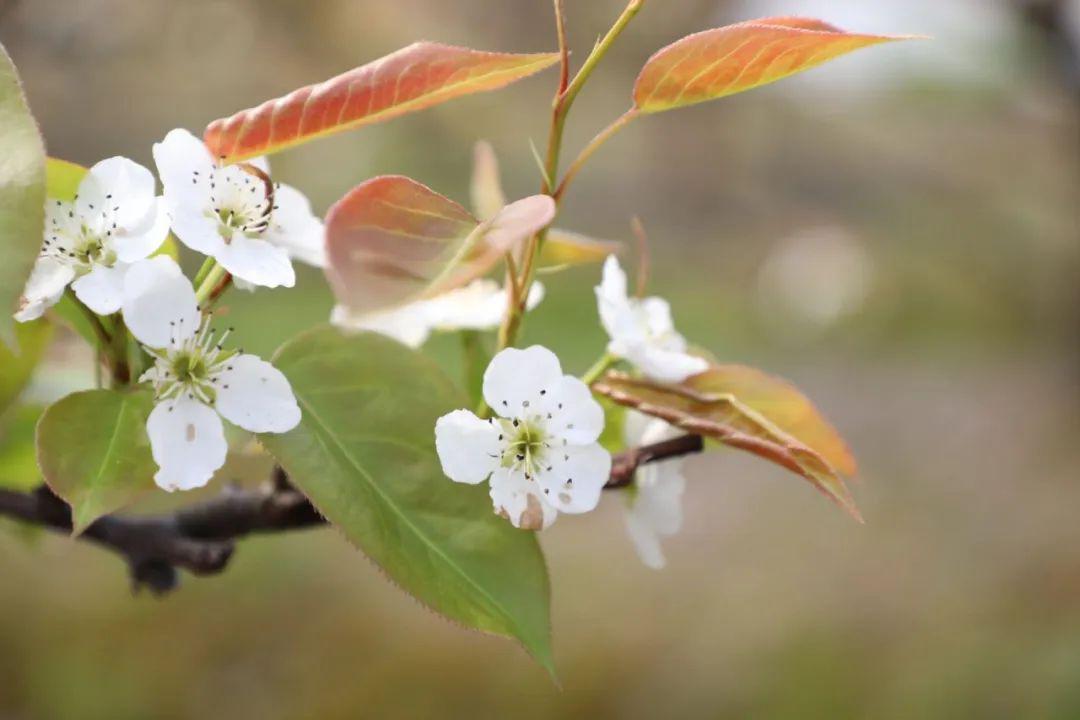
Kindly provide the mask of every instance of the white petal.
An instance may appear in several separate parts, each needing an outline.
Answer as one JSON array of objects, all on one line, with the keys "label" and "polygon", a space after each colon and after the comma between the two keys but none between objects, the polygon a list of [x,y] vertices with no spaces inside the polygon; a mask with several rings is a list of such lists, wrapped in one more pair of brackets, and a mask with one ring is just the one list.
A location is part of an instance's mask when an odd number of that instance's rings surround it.
[{"label": "white petal", "polygon": [[507,348],[497,354],[486,369],[483,380],[483,396],[488,405],[498,414],[505,417],[517,417],[526,413],[529,407],[539,404],[546,391],[563,377],[559,360],[551,351],[541,346],[536,345],[525,349]]},{"label": "white petal", "polygon": [[637,471],[637,480],[638,492],[634,504],[641,517],[646,518],[655,531],[664,535],[673,535],[681,529],[682,521],[682,510],[681,499],[687,483],[682,470],[683,462],[680,458],[646,464]]},{"label": "white petal", "polygon": [[121,310],[124,294],[124,278],[130,266],[124,263],[116,263],[112,268],[101,265],[94,265],[90,272],[78,278],[71,284],[77,298],[98,315],[110,315]]},{"label": "white petal", "polygon": [[522,472],[514,472],[506,468],[498,468],[491,476],[489,493],[496,513],[508,519],[517,528],[532,530],[547,529],[555,520],[558,513],[552,505],[545,501],[535,482],[526,480]]},{"label": "white petal", "polygon": [[167,193],[165,197],[167,211],[169,215],[172,229],[176,237],[187,247],[202,254],[216,258],[226,246],[225,240],[221,235],[219,229],[220,224],[217,218],[206,214],[206,210],[196,205],[178,205]]},{"label": "white petal", "polygon": [[50,256],[44,256],[37,260],[28,279],[20,303],[20,309],[14,316],[17,321],[25,322],[39,318],[47,308],[59,301],[66,287],[76,275],[72,267]]},{"label": "white petal", "polygon": [[595,442],[603,430],[605,422],[603,409],[593,397],[588,387],[578,377],[564,376],[547,387],[540,406],[541,412],[546,413],[545,430],[557,438],[564,439],[573,444],[583,445]]},{"label": "white petal", "polygon": [[666,559],[663,553],[659,536],[653,527],[649,525],[647,521],[634,513],[632,509],[628,509],[624,517],[627,533],[637,554],[644,565],[656,571],[666,566]]},{"label": "white petal", "polygon": [[[442,331],[453,331],[463,329],[484,330],[496,328],[501,324],[509,304],[507,290],[491,279],[479,279],[462,288],[447,292],[428,301],[434,327]],[[535,308],[544,297],[543,283],[533,282],[526,304],[529,311]]]},{"label": "white petal", "polygon": [[646,445],[674,438],[686,433],[676,427],[664,421],[641,412],[631,409],[626,412],[623,429],[624,441],[629,446]]},{"label": "white petal", "polygon": [[569,513],[581,513],[593,510],[598,504],[602,489],[609,479],[611,467],[611,455],[597,443],[586,445],[558,445],[548,450],[543,459],[548,466],[537,472],[536,479],[543,491],[545,499],[559,511]]},{"label": "white petal", "polygon": [[153,457],[159,468],[154,479],[159,486],[168,491],[193,489],[206,485],[215,473],[225,462],[227,449],[222,423],[216,412],[198,401],[183,397],[174,401],[158,402],[146,423]]},{"label": "white petal", "polygon": [[669,460],[646,465],[637,471],[637,490],[626,514],[626,527],[636,550],[645,565],[654,569],[662,568],[666,563],[660,544],[660,536],[670,536],[678,532],[682,524],[682,497],[686,482],[681,470],[682,462],[678,460]]},{"label": "white petal", "polygon": [[175,342],[191,336],[197,331],[201,319],[191,283],[182,273],[175,261],[166,256],[158,256],[132,264],[125,277],[123,307],[123,315],[126,324],[138,341],[151,348],[164,348]]},{"label": "white petal", "polygon": [[123,232],[114,234],[111,245],[120,261],[127,263],[132,263],[150,256],[162,245],[168,235],[170,224],[170,220],[163,198],[154,198],[150,221],[138,232]]},{"label": "white petal", "polygon": [[705,371],[708,367],[708,362],[702,358],[680,352],[670,351],[647,345],[639,345],[628,350],[625,357],[632,363],[647,377],[660,383],[679,383],[691,376]]},{"label": "white petal", "polygon": [[[155,211],[155,181],[150,171],[141,165],[123,157],[112,157],[97,163],[90,168],[88,175],[97,181],[97,188],[105,196],[101,199],[105,206],[99,210],[107,210],[111,220],[117,224],[120,229],[132,229],[146,227],[149,223],[151,213]],[[83,189],[80,185],[80,200],[83,200]]]},{"label": "white petal", "polygon": [[330,320],[333,325],[348,330],[365,330],[379,333],[392,338],[412,348],[419,348],[430,336],[430,323],[428,318],[426,301],[418,301],[394,309],[369,313],[355,314],[343,305],[334,306]]},{"label": "white petal", "polygon": [[295,428],[301,418],[301,413],[287,378],[271,364],[251,354],[241,354],[229,360],[225,368],[216,375],[216,409],[225,419],[242,428],[252,432],[266,432],[283,433]]},{"label": "white petal", "polygon": [[194,197],[208,199],[208,188],[201,182],[193,182],[196,178],[206,176],[215,167],[215,162],[203,142],[184,129],[174,129],[167,134],[162,142],[153,144],[153,156],[167,197],[180,201]]},{"label": "white petal", "polygon": [[236,233],[230,241],[213,255],[225,269],[233,275],[256,285],[264,287],[293,287],[295,283],[295,274],[288,253],[283,249],[275,246],[265,240],[249,237],[241,233]]},{"label": "white petal", "polygon": [[649,297],[639,301],[639,311],[644,320],[648,336],[652,338],[662,338],[664,349],[681,351],[685,350],[685,340],[675,332],[669,303],[664,299],[657,297]]},{"label": "white petal", "polygon": [[636,343],[644,341],[645,333],[632,303],[627,294],[627,277],[613,254],[607,258],[603,267],[602,282],[595,290],[601,323],[616,347],[608,348],[616,354],[619,343]]},{"label": "white petal", "polygon": [[482,482],[498,467],[501,451],[505,443],[499,440],[500,426],[480,418],[468,410],[456,410],[439,418],[436,423],[435,430],[436,449],[445,475],[456,482],[474,484]]},{"label": "white petal", "polygon": [[264,236],[271,243],[286,250],[291,258],[319,268],[326,268],[325,235],[322,221],[312,213],[311,205],[307,198],[298,190],[290,186],[282,184],[277,186],[274,196],[275,209],[272,214],[271,223]]}]

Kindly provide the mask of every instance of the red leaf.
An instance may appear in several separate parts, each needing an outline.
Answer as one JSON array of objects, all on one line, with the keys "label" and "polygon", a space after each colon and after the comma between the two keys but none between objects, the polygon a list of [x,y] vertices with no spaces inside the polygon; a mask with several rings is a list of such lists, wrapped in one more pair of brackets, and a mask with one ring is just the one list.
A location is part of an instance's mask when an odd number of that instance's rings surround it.
[{"label": "red leaf", "polygon": [[507,205],[490,220],[482,224],[460,205],[419,183],[402,176],[381,176],[360,184],[330,208],[326,218],[327,274],[338,302],[355,312],[367,312],[442,293],[461,286],[489,272],[506,252],[512,251],[519,243],[548,224],[555,213],[554,201],[546,195],[532,196]]},{"label": "red leaf", "polygon": [[275,152],[332,133],[382,121],[427,108],[460,96],[498,89],[546,68],[558,61],[558,53],[516,54],[486,52],[427,42],[419,42],[321,83],[298,89],[287,95],[211,123],[205,131],[204,141],[213,154],[232,162]]},{"label": "red leaf", "polygon": [[860,48],[910,37],[848,33],[820,20],[789,17],[759,19],[705,31],[688,36],[660,50],[649,59],[637,79],[633,95],[635,107],[642,112],[651,113],[694,104],[749,90],[811,68]]}]

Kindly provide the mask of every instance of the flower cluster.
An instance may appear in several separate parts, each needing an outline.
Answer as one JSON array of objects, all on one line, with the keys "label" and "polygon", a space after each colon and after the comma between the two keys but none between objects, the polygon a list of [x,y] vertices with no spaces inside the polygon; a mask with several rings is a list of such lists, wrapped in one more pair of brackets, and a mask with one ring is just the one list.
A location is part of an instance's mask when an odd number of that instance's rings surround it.
[{"label": "flower cluster", "polygon": [[[539,530],[549,527],[560,513],[584,513],[596,508],[611,471],[611,455],[597,442],[604,428],[604,412],[582,380],[563,374],[558,358],[548,349],[536,345],[523,350],[507,348],[493,358],[483,377],[483,397],[489,411],[486,418],[461,408],[437,420],[434,437],[444,473],[453,481],[470,484],[487,481],[494,510],[519,528]],[[596,289],[600,322],[609,335],[609,359],[630,361],[642,374],[661,382],[678,382],[707,368],[706,361],[687,352],[685,339],[675,331],[668,303],[659,297],[640,299],[628,297],[626,275],[613,255],[604,264],[602,282]],[[671,459],[638,468],[626,512],[626,529],[643,563],[658,569],[665,564],[659,538],[677,533],[682,521],[681,498],[685,484],[679,459]],[[625,419],[625,440],[628,447],[656,443],[680,434],[665,422],[631,411]],[[478,304],[447,300],[446,306],[435,304],[462,328],[464,317],[481,317]],[[390,334],[401,334],[403,324],[423,313],[422,307],[408,306],[386,325]],[[427,336],[427,326],[413,337],[417,345]],[[505,307],[491,308],[493,325]]]},{"label": "flower cluster", "polygon": [[[268,164],[262,159],[228,165],[217,162],[203,143],[187,131],[177,129],[152,148],[163,191],[157,196],[153,173],[133,161],[116,156],[90,167],[72,201],[49,200],[43,249],[25,289],[17,320],[35,320],[60,299],[69,285],[77,300],[98,315],[117,315],[146,354],[139,382],[152,387],[156,403],[145,424],[157,470],[154,481],[165,490],[185,490],[204,486],[227,459],[224,421],[255,433],[285,433],[299,424],[302,415],[287,378],[269,363],[226,345],[232,328],[215,334],[209,309],[200,305],[226,277],[241,288],[294,286],[293,260],[324,268],[326,263],[323,226],[300,191],[272,181]],[[467,485],[487,482],[494,511],[519,528],[538,530],[549,527],[560,513],[584,513],[596,508],[611,472],[612,456],[599,443],[606,415],[584,380],[564,374],[557,356],[545,347],[505,348],[493,358],[483,377],[483,414],[460,409],[439,418],[435,427],[436,449],[446,476]],[[630,298],[625,274],[614,256],[607,258],[596,294],[600,323],[609,336],[607,362],[624,361],[658,382],[679,382],[707,367],[706,361],[688,352],[686,341],[674,329],[669,305],[661,297]],[[511,294],[492,279],[480,279],[460,288],[376,313],[356,314],[339,305],[330,320],[341,328],[379,332],[417,348],[435,331],[486,330],[499,326],[511,307]],[[663,566],[659,537],[677,532],[681,519],[680,500],[684,484],[677,459],[639,468],[626,517],[627,530],[646,565]],[[198,289],[170,256],[157,254],[171,231],[183,245],[209,257]],[[647,444],[671,437],[674,428],[631,412],[626,423],[628,445]],[[537,281],[531,284],[525,308],[532,311],[543,298],[545,288]]]},{"label": "flower cluster", "polygon": [[27,283],[16,319],[23,322],[35,319],[59,301],[69,284],[77,299],[97,315],[119,314],[152,363],[138,380],[153,387],[156,402],[146,426],[154,459],[159,467],[154,479],[164,490],[190,489],[204,486],[225,462],[227,449],[222,418],[250,432],[287,432],[300,422],[300,411],[286,377],[263,359],[224,346],[228,331],[216,337],[210,326],[211,315],[200,310],[195,289],[172,258],[156,254],[171,231],[185,246],[208,256],[243,288],[293,286],[295,281],[292,259],[323,266],[323,226],[300,191],[271,181],[268,164],[260,159],[234,165],[217,164],[204,144],[185,130],[177,129],[152,148],[164,192],[157,197],[153,173],[127,158],[115,157],[96,163],[84,176],[73,201],[51,200],[47,203],[45,235],[41,254]]}]

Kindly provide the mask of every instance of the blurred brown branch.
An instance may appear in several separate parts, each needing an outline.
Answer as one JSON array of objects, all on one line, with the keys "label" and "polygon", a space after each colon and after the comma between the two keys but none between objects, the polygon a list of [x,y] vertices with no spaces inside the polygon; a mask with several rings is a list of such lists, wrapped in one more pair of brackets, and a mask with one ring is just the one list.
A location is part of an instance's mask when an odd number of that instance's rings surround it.
[{"label": "blurred brown branch", "polygon": [[[180,568],[198,576],[218,574],[225,569],[235,549],[235,541],[251,534],[279,532],[323,525],[326,521],[302,494],[292,486],[282,468],[275,468],[270,482],[260,489],[252,490],[230,487],[218,497],[165,515],[151,516],[107,515],[94,522],[77,539],[93,543],[117,553],[128,562],[135,590],[146,587],[155,594],[163,594],[177,587]],[[12,518],[57,532],[70,533],[72,529],[70,508],[45,485],[30,493],[0,489],[0,515]],[[628,449],[613,456],[611,475],[605,488],[617,488],[629,485],[637,468],[641,465],[659,460],[700,452],[704,446],[700,436],[687,435],[658,443]]]}]

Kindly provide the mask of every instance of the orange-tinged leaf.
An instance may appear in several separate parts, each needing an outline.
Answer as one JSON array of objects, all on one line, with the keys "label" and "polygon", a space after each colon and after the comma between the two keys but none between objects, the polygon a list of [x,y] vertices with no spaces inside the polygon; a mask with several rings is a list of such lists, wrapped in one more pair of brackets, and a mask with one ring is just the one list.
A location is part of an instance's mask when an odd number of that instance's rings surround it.
[{"label": "orange-tinged leaf", "polygon": [[720,393],[694,387],[697,376],[680,385],[664,385],[616,372],[611,372],[592,385],[593,390],[619,404],[662,419],[686,431],[715,439],[727,445],[750,452],[779,465],[801,476],[857,520],[862,520],[853,498],[842,478],[823,456],[781,428],[772,420],[731,393]]},{"label": "orange-tinged leaf", "polygon": [[391,307],[414,299],[433,296],[464,285],[490,271],[507,252],[512,252],[523,240],[549,223],[555,212],[554,200],[544,195],[532,196],[504,206],[492,219],[482,223],[454,201],[409,178],[401,176],[379,176],[357,186],[330,209],[325,220],[328,261],[327,275],[338,302],[356,313]]},{"label": "orange-tinged leaf", "polygon": [[805,18],[775,17],[745,22],[705,31],[688,36],[660,50],[649,59],[637,79],[633,94],[635,108],[642,112],[651,113],[699,103],[752,89],[809,69],[857,49],[909,37],[849,33],[819,20]]},{"label": "orange-tinged leaf", "polygon": [[735,364],[714,365],[707,371],[690,379],[688,384],[698,391],[713,394],[730,394],[815,451],[842,475],[853,476],[857,473],[857,463],[850,449],[837,431],[821,414],[811,401],[790,382],[752,367]]},{"label": "orange-tinged leaf", "polygon": [[[551,228],[539,256],[540,267],[558,267],[603,261],[609,254],[618,253],[622,246],[617,242],[594,239],[578,233]],[[473,211],[482,220],[490,219],[506,205],[505,194],[501,184],[498,160],[492,145],[485,141],[478,141],[474,148],[474,161],[470,189]]]},{"label": "orange-tinged leaf", "polygon": [[275,152],[335,132],[384,121],[465,95],[498,89],[547,68],[558,61],[558,53],[515,54],[487,52],[428,42],[419,42],[321,83],[298,89],[282,97],[213,122],[205,130],[204,141],[213,154],[232,162]]}]

